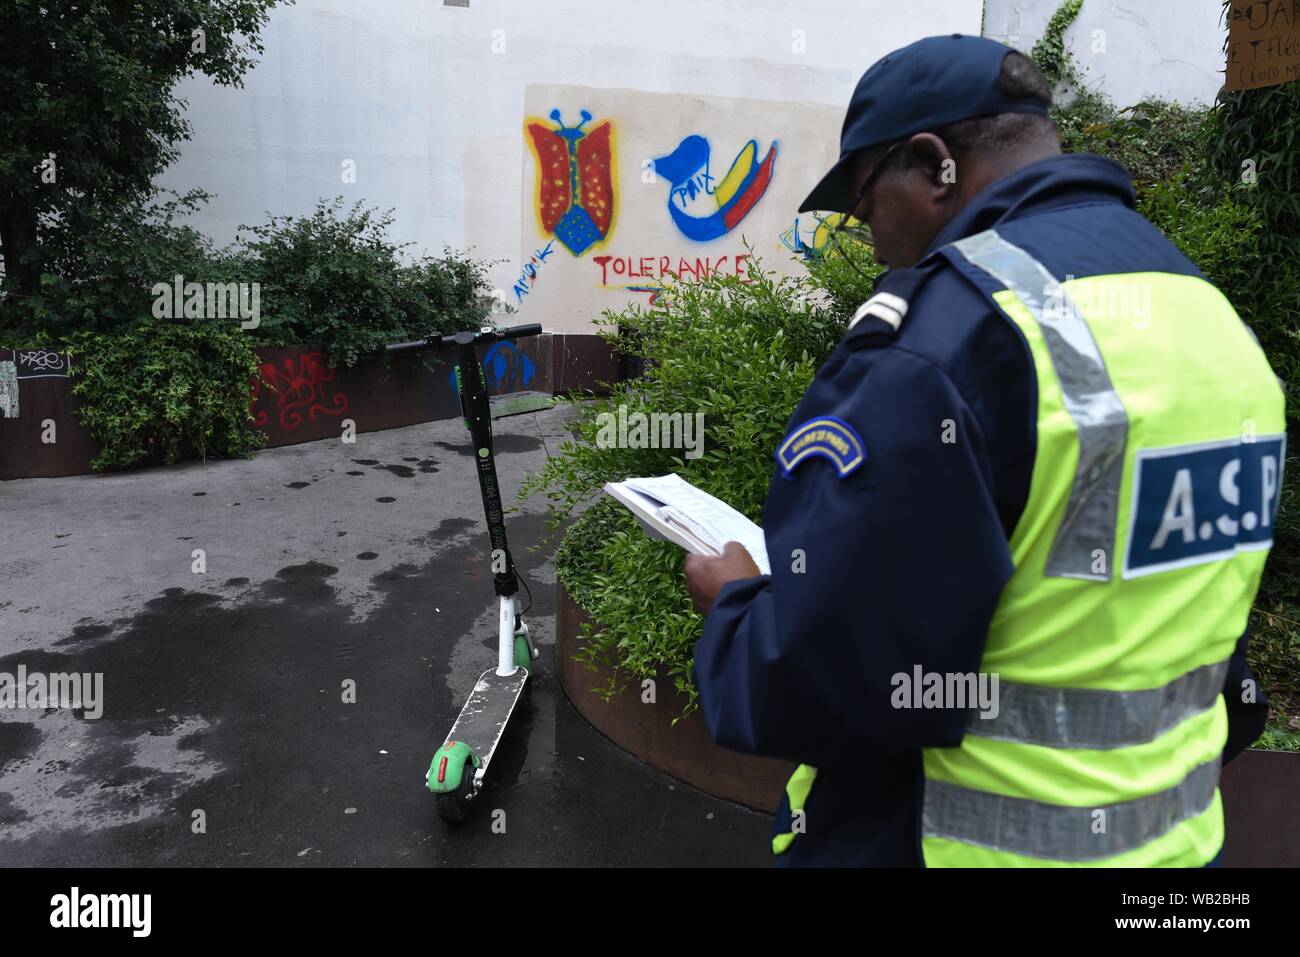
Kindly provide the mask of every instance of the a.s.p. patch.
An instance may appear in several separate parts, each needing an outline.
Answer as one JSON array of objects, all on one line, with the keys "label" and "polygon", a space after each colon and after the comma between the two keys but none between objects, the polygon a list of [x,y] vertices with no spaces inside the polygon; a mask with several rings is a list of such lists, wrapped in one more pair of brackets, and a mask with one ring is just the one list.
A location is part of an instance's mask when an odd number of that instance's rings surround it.
[{"label": "a.s.p. patch", "polygon": [[824,457],[833,463],[840,478],[847,476],[860,466],[867,456],[864,445],[855,428],[835,416],[821,416],[806,421],[790,432],[776,451],[775,456],[785,477],[789,478],[797,466],[812,457]]}]

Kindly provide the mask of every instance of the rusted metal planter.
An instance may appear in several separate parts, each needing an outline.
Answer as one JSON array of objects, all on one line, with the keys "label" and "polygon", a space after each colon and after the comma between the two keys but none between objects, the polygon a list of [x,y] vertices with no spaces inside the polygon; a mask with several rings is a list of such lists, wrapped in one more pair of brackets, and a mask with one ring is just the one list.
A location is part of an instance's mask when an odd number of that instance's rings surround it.
[{"label": "rusted metal planter", "polygon": [[0,386],[5,391],[16,386],[4,409],[0,409],[0,479],[59,476],[90,472],[89,463],[100,451],[100,446],[80,422],[81,399],[72,394],[70,373],[71,361],[69,355],[41,350],[0,349],[0,377],[13,368],[16,380]]},{"label": "rusted metal planter", "polygon": [[1300,867],[1300,818],[1297,814],[1297,797],[1300,793],[1300,753],[1250,749],[1238,756],[1222,770],[1221,785],[1226,821],[1226,835],[1223,864],[1229,867]]},{"label": "rusted metal planter", "polygon": [[672,725],[672,720],[681,714],[687,699],[675,690],[672,679],[662,670],[656,677],[656,703],[643,703],[640,685],[635,683],[608,701],[590,690],[608,684],[610,673],[606,668],[595,671],[573,659],[581,644],[578,635],[582,623],[591,617],[571,600],[562,584],[557,583],[556,618],[556,667],[561,685],[576,709],[598,730],[617,745],[656,768],[703,791],[767,813],[774,813],[794,765],[787,762],[741,754],[714,744],[698,711]]},{"label": "rusted metal planter", "polygon": [[[251,383],[250,410],[256,426],[266,432],[268,448],[339,436],[347,419],[358,433],[401,427],[460,415],[451,363],[440,353],[359,361],[355,366],[330,368],[326,354],[308,346],[259,347],[259,379]],[[64,354],[0,349],[0,362],[13,364],[17,371],[17,417],[0,416],[0,479],[87,474],[100,447],[80,421],[81,400],[72,393],[69,357]],[[482,356],[490,392],[495,395],[528,390],[550,393],[602,392],[602,384],[618,380],[618,362],[606,343],[596,335],[544,335],[536,338],[496,343]],[[58,441],[48,441],[51,422]]]}]

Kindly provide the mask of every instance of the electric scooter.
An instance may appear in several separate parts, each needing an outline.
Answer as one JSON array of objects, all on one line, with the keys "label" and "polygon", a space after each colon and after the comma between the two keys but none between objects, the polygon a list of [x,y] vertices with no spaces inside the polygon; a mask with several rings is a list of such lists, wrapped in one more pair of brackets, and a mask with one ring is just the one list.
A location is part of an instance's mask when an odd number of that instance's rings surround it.
[{"label": "electric scooter", "polygon": [[507,542],[501,498],[494,462],[490,403],[487,384],[477,352],[477,345],[541,334],[541,325],[533,323],[504,329],[489,327],[387,346],[387,354],[404,354],[440,347],[456,347],[456,374],[462,413],[473,443],[479,483],[489,534],[494,585],[499,604],[498,655],[496,668],[483,671],[444,742],[434,756],[425,777],[427,789],[436,795],[439,815],[450,824],[460,823],[467,817],[473,800],[481,789],[490,762],[540,654],[521,616],[518,578]]}]

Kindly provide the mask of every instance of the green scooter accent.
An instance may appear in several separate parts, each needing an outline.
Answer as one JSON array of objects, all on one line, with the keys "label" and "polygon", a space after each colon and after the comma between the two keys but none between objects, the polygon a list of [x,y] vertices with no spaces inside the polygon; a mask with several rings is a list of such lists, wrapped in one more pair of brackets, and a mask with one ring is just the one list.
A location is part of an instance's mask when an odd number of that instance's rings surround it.
[{"label": "green scooter accent", "polygon": [[[462,424],[466,431],[470,431],[468,418],[465,413],[464,396],[462,385],[461,367],[458,363],[454,368],[454,375],[457,394],[462,410]],[[482,381],[486,382],[486,374],[480,360],[479,365],[479,373]]]},{"label": "green scooter accent", "polygon": [[526,638],[521,634],[517,634],[514,639],[514,663],[517,667],[521,667],[528,671],[530,675],[534,669],[534,665]]},{"label": "green scooter accent", "polygon": [[[426,777],[428,790],[436,794],[453,793],[460,789],[467,766],[471,779],[473,771],[482,763],[467,744],[457,741],[448,741],[435,753]],[[443,778],[439,780],[439,769],[443,767]],[[441,763],[445,760],[445,766]]]}]

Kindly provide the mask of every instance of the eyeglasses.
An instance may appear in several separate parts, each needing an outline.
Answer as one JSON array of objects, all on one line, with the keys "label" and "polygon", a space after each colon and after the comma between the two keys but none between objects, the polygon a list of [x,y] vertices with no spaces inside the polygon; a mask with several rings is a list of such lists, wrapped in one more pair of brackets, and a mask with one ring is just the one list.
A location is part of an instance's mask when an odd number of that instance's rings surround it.
[{"label": "eyeglasses", "polygon": [[[854,257],[861,254],[861,246],[875,247],[874,237],[868,224],[855,216],[868,193],[885,169],[891,156],[905,141],[901,141],[889,147],[863,183],[848,213],[843,215],[827,235],[827,239],[841,255],[846,263],[865,281],[873,281],[854,262]],[[860,249],[854,250],[850,244],[858,245]]]},{"label": "eyeglasses", "polygon": [[860,207],[864,198],[886,168],[893,153],[907,141],[899,141],[890,146],[884,153],[862,185],[848,214],[849,217],[853,217]]}]

